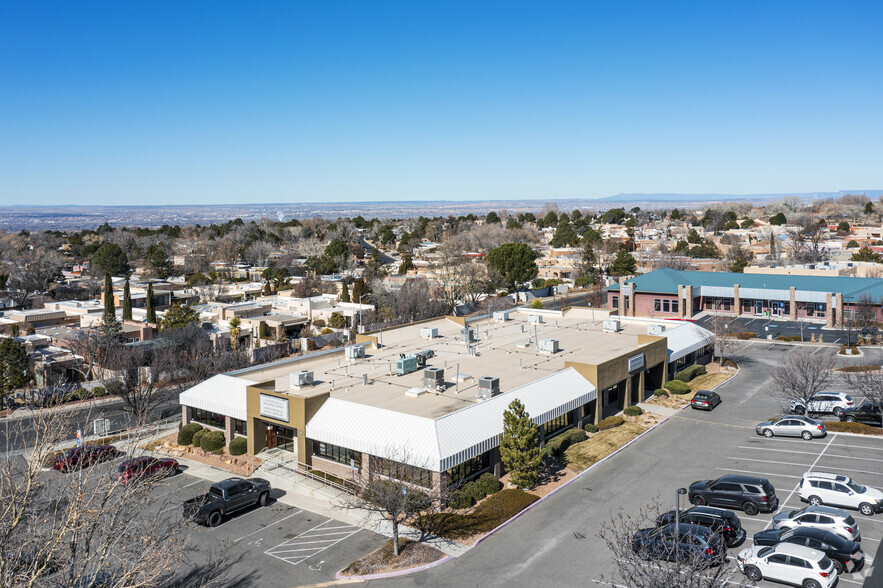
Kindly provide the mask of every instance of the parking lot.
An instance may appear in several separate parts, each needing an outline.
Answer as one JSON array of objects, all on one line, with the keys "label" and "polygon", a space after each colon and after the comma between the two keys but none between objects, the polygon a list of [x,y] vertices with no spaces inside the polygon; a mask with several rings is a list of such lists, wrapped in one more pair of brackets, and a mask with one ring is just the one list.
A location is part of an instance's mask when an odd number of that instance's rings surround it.
[{"label": "parking lot", "polygon": [[[225,585],[264,587],[288,587],[333,581],[337,572],[356,559],[380,547],[387,538],[335,519],[283,504],[275,499],[268,507],[247,509],[231,516],[221,525],[214,528],[192,525],[191,543],[195,548],[193,565],[198,565],[213,552],[222,552],[229,562]],[[211,483],[185,473],[160,482],[152,492],[166,502],[161,511],[171,516],[180,515],[182,502],[207,490]],[[282,493],[274,489],[273,498],[278,498]]]}]

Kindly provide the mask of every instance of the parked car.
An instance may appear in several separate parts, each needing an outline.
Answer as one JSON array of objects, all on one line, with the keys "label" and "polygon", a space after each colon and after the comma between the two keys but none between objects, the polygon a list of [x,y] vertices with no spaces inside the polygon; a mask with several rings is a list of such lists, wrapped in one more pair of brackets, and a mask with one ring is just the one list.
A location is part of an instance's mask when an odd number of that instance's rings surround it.
[{"label": "parked car", "polygon": [[798,491],[798,495],[802,501],[815,505],[827,504],[842,507],[857,509],[865,516],[871,516],[875,513],[883,512],[883,492],[857,483],[847,476],[820,472],[808,472],[803,475]]},{"label": "parked car", "polygon": [[695,568],[701,569],[722,563],[726,558],[726,549],[720,536],[709,528],[696,525],[681,523],[676,529],[676,525],[670,524],[662,527],[642,529],[636,532],[633,537],[632,550],[642,559],[663,559],[671,561],[676,560],[689,563]]},{"label": "parked car", "polygon": [[270,483],[266,480],[258,478],[249,479],[231,478],[212,485],[207,493],[188,500],[183,503],[184,515],[198,523],[214,527],[221,524],[225,516],[242,509],[258,505],[262,507],[268,505],[270,500]]},{"label": "parked car", "polygon": [[876,426],[880,426],[883,418],[883,410],[880,405],[872,402],[865,402],[859,406],[848,407],[840,412],[839,419],[846,422],[857,422]]},{"label": "parked car", "polygon": [[861,541],[861,536],[859,528],[854,518],[844,510],[826,506],[815,506],[811,505],[802,509],[786,510],[775,514],[772,519],[773,528],[777,529],[806,528],[816,528],[831,532],[852,541]]},{"label": "parked car", "polygon": [[821,438],[827,436],[827,430],[823,423],[805,416],[793,415],[789,415],[776,420],[772,420],[759,423],[756,427],[756,434],[771,438],[775,436],[800,437],[806,440],[810,440],[814,438]]},{"label": "parked car", "polygon": [[710,391],[700,390],[696,392],[691,400],[691,408],[703,410],[712,410],[721,403],[721,398],[717,393]]},{"label": "parked car", "polygon": [[851,565],[851,572],[858,571],[864,564],[864,556],[859,542],[851,541],[825,530],[813,528],[796,528],[787,530],[777,529],[768,529],[755,534],[753,541],[754,545],[771,546],[783,543],[790,543],[819,550],[831,559],[839,575]]},{"label": "parked car", "polygon": [[737,565],[750,581],[756,582],[766,579],[808,588],[829,588],[837,582],[838,575],[833,563],[823,552],[810,548],[789,543],[781,543],[774,546],[753,546],[740,552],[737,558]]},{"label": "parked car", "polygon": [[75,447],[66,451],[60,456],[54,460],[52,468],[62,472],[67,472],[89,466],[99,463],[115,459],[124,454],[113,446],[107,445],[101,446],[85,446]]},{"label": "parked car", "polygon": [[839,417],[842,411],[854,405],[852,397],[845,393],[837,392],[819,392],[810,397],[808,402],[803,399],[795,399],[790,402],[790,411],[799,414],[807,413],[810,414],[833,414]]},{"label": "parked car", "polygon": [[[745,538],[746,534],[737,515],[733,511],[707,506],[697,506],[680,513],[679,519],[681,523],[691,524],[709,528],[723,537],[728,547],[740,542]],[[657,527],[661,527],[675,522],[675,511],[671,510],[660,515],[656,520]]]},{"label": "parked car", "polygon": [[140,482],[155,478],[171,476],[180,472],[180,468],[178,462],[171,458],[157,458],[146,456],[124,462],[118,466],[118,478],[119,482],[125,485],[135,482]]},{"label": "parked car", "polygon": [[778,506],[779,502],[775,494],[775,489],[767,479],[747,476],[733,475],[726,475],[714,480],[706,480],[695,482],[689,486],[688,497],[692,504],[700,507],[705,505],[740,509],[750,516],[754,515],[760,512],[774,512]]}]

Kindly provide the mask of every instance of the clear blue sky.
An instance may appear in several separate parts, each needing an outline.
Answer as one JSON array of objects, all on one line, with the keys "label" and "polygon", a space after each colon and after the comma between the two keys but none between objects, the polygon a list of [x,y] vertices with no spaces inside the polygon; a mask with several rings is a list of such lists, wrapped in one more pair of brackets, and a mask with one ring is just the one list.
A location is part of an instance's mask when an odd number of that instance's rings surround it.
[{"label": "clear blue sky", "polygon": [[538,2],[295,2],[72,2],[0,1],[0,204],[158,204],[449,199],[454,200],[601,197],[621,192],[756,193],[883,188],[883,2]]}]

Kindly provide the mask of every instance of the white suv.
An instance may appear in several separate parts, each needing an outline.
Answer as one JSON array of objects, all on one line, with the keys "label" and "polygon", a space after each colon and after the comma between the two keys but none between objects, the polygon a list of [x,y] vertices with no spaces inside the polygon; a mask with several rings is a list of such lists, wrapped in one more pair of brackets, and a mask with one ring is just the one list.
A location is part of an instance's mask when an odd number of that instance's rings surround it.
[{"label": "white suv", "polygon": [[858,484],[847,476],[820,472],[807,472],[803,476],[798,492],[800,499],[813,505],[826,504],[856,509],[866,516],[870,516],[876,513],[883,512],[883,493],[879,490]]},{"label": "white suv", "polygon": [[780,512],[772,517],[773,529],[816,528],[831,532],[851,541],[861,541],[860,531],[854,518],[844,510],[826,506],[815,506],[811,505],[802,509],[786,510]]},{"label": "white suv", "polygon": [[808,399],[808,403],[803,399],[795,399],[791,401],[789,407],[791,412],[799,414],[828,414],[832,413],[839,417],[844,409],[854,406],[854,402],[851,396],[845,393],[837,392],[818,392]]},{"label": "white suv", "polygon": [[831,560],[821,551],[789,543],[781,543],[774,546],[752,546],[740,552],[737,558],[737,565],[750,581],[757,582],[763,579],[773,580],[806,588],[829,588],[837,582],[837,573]]}]

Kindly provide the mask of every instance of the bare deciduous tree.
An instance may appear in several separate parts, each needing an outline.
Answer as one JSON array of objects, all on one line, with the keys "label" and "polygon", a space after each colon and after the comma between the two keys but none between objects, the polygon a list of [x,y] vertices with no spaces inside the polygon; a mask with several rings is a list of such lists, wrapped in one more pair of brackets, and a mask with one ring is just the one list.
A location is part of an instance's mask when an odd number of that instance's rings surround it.
[{"label": "bare deciduous tree", "polygon": [[737,338],[737,328],[733,317],[731,316],[720,314],[719,310],[716,308],[709,325],[711,334],[707,336],[708,344],[713,347],[714,354],[717,358],[721,367],[725,358],[741,350],[743,345],[741,340]]},{"label": "bare deciduous tree", "polygon": [[835,365],[834,357],[827,355],[815,355],[811,352],[802,350],[786,354],[770,372],[773,382],[773,386],[770,392],[775,398],[788,402],[795,400],[805,407],[809,398],[828,387],[834,377],[833,372]]}]

